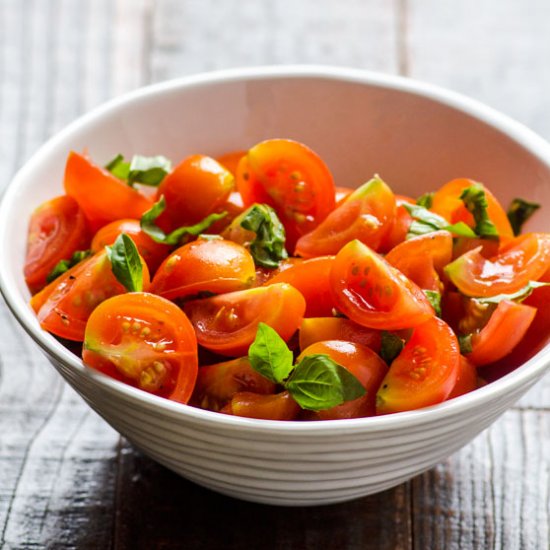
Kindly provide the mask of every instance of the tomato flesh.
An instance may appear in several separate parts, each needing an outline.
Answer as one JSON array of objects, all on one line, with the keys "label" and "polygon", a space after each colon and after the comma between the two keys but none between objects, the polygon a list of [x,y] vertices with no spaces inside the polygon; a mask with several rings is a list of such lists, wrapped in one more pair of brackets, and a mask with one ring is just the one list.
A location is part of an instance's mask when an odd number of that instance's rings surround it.
[{"label": "tomato flesh", "polygon": [[237,416],[268,420],[290,421],[295,419],[301,411],[300,407],[292,397],[287,390],[279,393],[271,395],[260,395],[256,393],[248,392],[240,392],[234,395],[228,407],[221,412]]}]

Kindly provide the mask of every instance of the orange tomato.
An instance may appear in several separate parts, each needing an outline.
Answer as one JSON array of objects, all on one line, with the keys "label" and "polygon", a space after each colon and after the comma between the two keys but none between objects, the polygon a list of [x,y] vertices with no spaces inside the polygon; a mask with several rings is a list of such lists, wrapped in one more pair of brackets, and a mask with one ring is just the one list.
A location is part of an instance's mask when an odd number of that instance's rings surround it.
[{"label": "orange tomato", "polygon": [[262,395],[250,392],[240,392],[235,394],[227,407],[220,412],[237,416],[269,420],[294,420],[301,411],[300,407],[292,397],[287,390],[279,393],[270,395]]}]

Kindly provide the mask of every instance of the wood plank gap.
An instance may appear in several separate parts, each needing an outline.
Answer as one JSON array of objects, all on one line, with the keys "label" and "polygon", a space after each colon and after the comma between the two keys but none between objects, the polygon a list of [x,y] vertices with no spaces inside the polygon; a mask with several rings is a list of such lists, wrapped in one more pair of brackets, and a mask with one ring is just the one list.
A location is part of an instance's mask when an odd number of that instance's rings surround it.
[{"label": "wood plank gap", "polygon": [[114,475],[115,479],[115,486],[114,507],[113,505],[114,515],[113,522],[111,550],[116,550],[118,547],[119,536],[121,531],[119,525],[121,517],[122,503],[122,492],[124,483],[123,474],[122,476],[123,468],[122,463],[123,457],[122,457],[124,445],[125,445],[122,437],[120,437],[117,446],[117,454],[115,463],[116,465],[116,471]]},{"label": "wood plank gap", "polygon": [[410,72],[408,41],[408,0],[396,0],[396,51],[397,57],[398,73],[403,76],[409,76]]}]

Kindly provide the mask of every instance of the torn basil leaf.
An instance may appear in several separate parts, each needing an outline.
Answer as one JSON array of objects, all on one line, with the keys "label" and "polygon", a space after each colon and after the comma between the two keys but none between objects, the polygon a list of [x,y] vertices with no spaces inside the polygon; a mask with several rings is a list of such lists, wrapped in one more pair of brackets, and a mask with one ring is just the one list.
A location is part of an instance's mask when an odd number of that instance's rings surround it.
[{"label": "torn basil leaf", "polygon": [[484,189],[481,185],[476,184],[464,189],[460,197],[468,211],[472,214],[475,222],[475,226],[474,230],[476,234],[482,238],[490,238],[495,239],[499,237],[498,231],[492,221],[491,221],[487,212],[488,204]]},{"label": "torn basil leaf", "polygon": [[436,291],[430,290],[423,290],[423,291],[438,317],[441,317],[441,293]]},{"label": "torn basil leaf", "polygon": [[427,209],[431,208],[433,203],[433,198],[435,194],[434,192],[429,192],[424,194],[417,198],[416,203],[418,205],[423,207]]},{"label": "torn basil leaf", "polygon": [[476,233],[462,221],[455,224],[450,224],[442,217],[432,212],[421,206],[407,203],[401,204],[409,213],[413,217],[413,221],[410,226],[407,234],[406,239],[440,230],[446,230],[457,236],[471,237],[476,237]]},{"label": "torn basil leaf", "polygon": [[515,198],[510,205],[507,212],[507,216],[511,225],[515,236],[520,234],[524,223],[540,208],[540,204],[532,202],[519,198]]},{"label": "torn basil leaf", "polygon": [[111,268],[113,273],[119,282],[130,292],[141,292],[143,288],[143,270],[140,257],[136,246],[132,239],[124,233],[117,237],[113,245],[106,247],[108,256],[111,263]]},{"label": "torn basil leaf", "polygon": [[126,161],[123,155],[119,154],[104,167],[118,178],[126,181],[128,185],[133,186],[137,183],[155,187],[159,185],[167,174],[171,171],[172,167],[170,160],[163,156],[157,156],[149,157],[138,155],[134,155],[130,162]]},{"label": "torn basil leaf", "polygon": [[380,356],[389,366],[396,357],[400,354],[404,347],[404,341],[400,337],[395,334],[391,332],[386,331],[382,331],[381,338],[381,343]]},{"label": "torn basil leaf", "polygon": [[465,335],[458,335],[458,341],[460,349],[460,354],[465,355],[471,353],[473,349],[472,346],[472,334],[469,334]]},{"label": "torn basil leaf", "polygon": [[60,260],[49,273],[46,278],[47,283],[50,283],[78,263],[92,255],[92,250],[83,250],[81,251],[76,251],[72,254],[71,258],[67,259]]}]

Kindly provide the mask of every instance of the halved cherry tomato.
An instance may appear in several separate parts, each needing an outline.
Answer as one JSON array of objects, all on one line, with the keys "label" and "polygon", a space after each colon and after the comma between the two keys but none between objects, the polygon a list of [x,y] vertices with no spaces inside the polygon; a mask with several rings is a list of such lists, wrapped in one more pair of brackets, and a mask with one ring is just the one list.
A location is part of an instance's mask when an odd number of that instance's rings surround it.
[{"label": "halved cherry tomato", "polygon": [[436,316],[415,328],[410,339],[400,354],[393,362],[377,394],[377,415],[417,409],[439,403],[448,398],[455,386],[460,367],[460,354],[457,339],[448,325]]},{"label": "halved cherry tomato", "polygon": [[355,191],[355,189],[350,187],[340,186],[336,186],[335,189],[335,198],[336,206],[339,206],[340,203],[344,201],[345,198]]},{"label": "halved cherry tomato", "polygon": [[240,193],[237,191],[232,191],[226,201],[215,209],[216,213],[226,212],[226,215],[212,224],[207,230],[209,234],[221,234],[231,223],[237,217],[244,212],[245,208]]},{"label": "halved cherry tomato", "polygon": [[293,286],[283,283],[273,285],[234,292],[199,300],[187,302],[184,308],[196,331],[198,343],[210,350],[223,355],[236,356],[247,355],[249,347],[255,339],[259,322],[267,323],[287,342],[301,324],[306,306],[303,296]]},{"label": "halved cherry tomato", "polygon": [[322,255],[335,254],[346,244],[353,239],[357,239],[376,250],[394,218],[396,206],[394,194],[390,189],[379,177],[375,177],[360,187],[351,194],[338,206],[313,230],[299,238],[296,245],[296,254],[303,257],[309,258]]},{"label": "halved cherry tomato", "polygon": [[475,390],[478,386],[478,376],[476,366],[465,357],[460,355],[459,370],[454,388],[449,395],[447,399],[449,399],[460,396]]},{"label": "halved cherry tomato", "polygon": [[384,253],[388,252],[396,246],[405,240],[411,224],[414,221],[412,217],[402,204],[406,203],[415,204],[415,200],[409,197],[401,195],[395,195],[396,206],[395,215],[387,231],[382,238],[377,251]]},{"label": "halved cherry tomato", "polygon": [[94,231],[110,222],[125,218],[140,219],[143,213],[152,207],[153,201],[146,197],[104,169],[92,163],[90,159],[75,152],[70,152],[65,169],[64,184],[66,193],[75,199],[83,211],[91,227]]},{"label": "halved cherry tomato", "polygon": [[33,213],[30,220],[27,238],[27,249],[24,269],[25,281],[33,294],[45,286],[47,276],[59,261],[70,258],[75,251],[87,249],[89,241],[88,232],[84,215],[77,202],[67,194],[42,203]]},{"label": "halved cherry tomato", "polygon": [[357,324],[348,319],[337,317],[314,317],[310,318],[304,318],[300,327],[299,336],[299,341],[300,349],[303,350],[314,343],[327,340],[342,340],[355,343],[368,347],[377,353],[380,351],[381,339],[381,331],[367,328]]},{"label": "halved cherry tomato", "polygon": [[196,338],[192,327],[184,312],[171,302],[153,294],[143,293],[130,293],[110,298],[102,303],[92,312],[86,327],[83,355],[84,363],[117,379],[151,393],[182,403],[188,402],[194,387],[198,367]]},{"label": "halved cherry tomato", "polygon": [[292,251],[299,236],[306,234],[319,224],[335,207],[335,188],[331,173],[323,161],[310,149],[304,145],[295,141],[283,139],[272,139],[260,143],[251,148],[239,164],[237,172],[237,185],[246,207],[256,203],[266,203],[274,208],[285,227],[287,239],[287,248]]},{"label": "halved cherry tomato", "polygon": [[179,248],[166,258],[157,271],[152,281],[151,292],[169,299],[180,298],[204,292],[218,293],[229,292],[246,288],[252,285],[255,281],[255,270],[254,261],[251,255],[243,246],[221,238],[200,238]]},{"label": "halved cherry tomato", "polygon": [[471,339],[472,351],[465,356],[477,366],[485,365],[496,361],[508,355],[512,350],[523,338],[534,318],[537,310],[533,307],[506,300],[500,302],[484,328],[479,332],[473,334]]},{"label": "halved cherry tomato", "polygon": [[300,412],[301,408],[287,391],[283,391],[279,393],[270,395],[260,395],[256,393],[248,392],[240,392],[235,394],[229,404],[221,412],[230,415],[268,420],[294,420]]},{"label": "halved cherry tomato", "polygon": [[414,327],[428,320],[434,312],[425,295],[420,289],[381,257],[359,241],[355,240],[347,244],[337,255],[330,275],[332,296],[339,311],[362,326],[379,329],[394,330]]},{"label": "halved cherry tomato", "polygon": [[287,283],[299,290],[306,300],[306,317],[319,317],[332,315],[335,305],[330,292],[330,271],[334,263],[334,256],[326,256],[324,257],[314,258],[300,262],[280,271],[268,280],[265,284],[268,285],[280,283]]},{"label": "halved cherry tomato", "polygon": [[[93,310],[102,302],[111,297],[119,294],[126,293],[126,289],[116,278],[111,269],[111,264],[106,251],[102,250],[91,257],[77,264],[52,282],[31,299],[31,305],[35,311],[42,328],[58,336],[69,340],[84,341],[85,326]],[[142,259],[143,277],[143,287],[146,291],[149,286],[149,273],[146,265]]]},{"label": "halved cherry tomato", "polygon": [[166,209],[157,220],[158,225],[167,231],[186,225],[191,225],[197,223],[224,204],[229,197],[234,187],[234,177],[228,170],[213,158],[203,155],[193,155],[183,160],[173,171],[164,178],[158,189],[157,198],[164,196],[166,203]]},{"label": "halved cherry tomato", "polygon": [[240,161],[247,153],[247,151],[241,150],[226,153],[216,158],[217,162],[224,166],[234,176],[236,176],[237,168]]},{"label": "halved cherry tomato", "polygon": [[160,264],[168,255],[171,249],[168,245],[156,242],[143,231],[138,220],[128,219],[122,219],[110,223],[100,229],[95,235],[91,244],[91,248],[93,252],[97,252],[103,249],[105,246],[112,245],[120,234],[125,233],[132,239],[136,246],[140,255],[147,264],[150,272],[154,273]]},{"label": "halved cherry tomato", "polygon": [[454,285],[465,295],[470,296],[485,297],[513,293],[521,289],[530,281],[536,281],[545,273],[550,264],[550,234],[538,233],[528,233],[512,240],[502,248],[498,255],[488,259],[482,256],[479,248],[468,252],[464,254],[446,267],[445,272]]},{"label": "halved cherry tomato", "polygon": [[375,412],[376,393],[388,370],[386,363],[373,351],[369,348],[360,344],[339,340],[330,340],[315,343],[305,349],[298,357],[298,361],[305,356],[317,354],[327,355],[340,365],[352,373],[359,381],[366,390],[366,394],[354,400],[346,402],[332,408],[311,413],[310,419],[326,420],[348,418],[357,418],[367,416],[373,416]]}]

